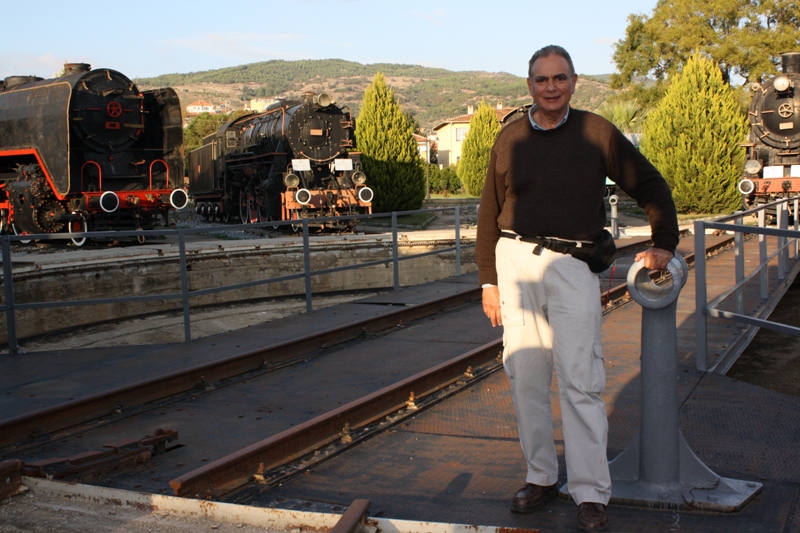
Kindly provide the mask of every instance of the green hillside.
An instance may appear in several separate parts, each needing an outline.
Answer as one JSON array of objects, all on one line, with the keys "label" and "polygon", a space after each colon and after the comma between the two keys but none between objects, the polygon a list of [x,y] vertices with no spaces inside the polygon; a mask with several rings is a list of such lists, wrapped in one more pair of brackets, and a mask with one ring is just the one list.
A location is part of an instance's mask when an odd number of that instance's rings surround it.
[{"label": "green hillside", "polygon": [[[329,93],[339,105],[346,105],[357,114],[365,89],[376,72],[382,72],[400,100],[404,110],[413,114],[422,127],[428,129],[444,119],[466,114],[468,106],[476,106],[483,97],[491,105],[501,104],[506,107],[515,107],[531,101],[524,78],[506,73],[491,73],[479,71],[451,71],[444,69],[402,64],[364,64],[338,59],[289,61],[273,60],[202,72],[165,74],[157,77],[135,79],[136,84],[142,87],[170,86],[176,88],[185,106],[195,99],[204,99],[216,105],[224,103],[230,108],[242,108],[250,98],[297,97],[305,91]],[[599,77],[588,77],[580,82],[573,101],[576,107],[594,110],[613,92]]]}]

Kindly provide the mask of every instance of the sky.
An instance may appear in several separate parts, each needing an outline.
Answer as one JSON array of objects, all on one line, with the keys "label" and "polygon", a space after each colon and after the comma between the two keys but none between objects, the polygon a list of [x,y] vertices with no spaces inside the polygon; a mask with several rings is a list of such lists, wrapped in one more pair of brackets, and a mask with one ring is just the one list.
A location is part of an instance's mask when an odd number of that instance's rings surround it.
[{"label": "sky", "polygon": [[177,1],[169,0],[105,1],[0,0],[0,10],[4,21],[25,21],[7,26],[13,34],[0,43],[0,79],[13,75],[34,75],[50,79],[66,63],[89,63],[94,68],[112,68],[132,78],[210,70],[275,59],[289,60],[338,58],[364,64],[383,63],[413,64],[459,71],[477,70],[526,76],[527,63],[534,50],[551,43],[563,46],[570,52],[578,74],[607,74],[616,71],[612,58],[615,43],[624,37],[629,14],[651,15],[657,0],[345,0]]}]

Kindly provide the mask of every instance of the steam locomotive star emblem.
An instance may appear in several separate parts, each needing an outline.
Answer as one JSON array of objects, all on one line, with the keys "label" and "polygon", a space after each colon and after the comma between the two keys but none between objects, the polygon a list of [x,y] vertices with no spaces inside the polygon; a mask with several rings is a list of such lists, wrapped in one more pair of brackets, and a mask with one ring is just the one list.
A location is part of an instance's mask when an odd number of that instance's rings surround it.
[{"label": "steam locomotive star emblem", "polygon": [[121,116],[122,112],[122,107],[120,103],[115,101],[110,101],[106,107],[106,110],[109,116],[115,118]]}]

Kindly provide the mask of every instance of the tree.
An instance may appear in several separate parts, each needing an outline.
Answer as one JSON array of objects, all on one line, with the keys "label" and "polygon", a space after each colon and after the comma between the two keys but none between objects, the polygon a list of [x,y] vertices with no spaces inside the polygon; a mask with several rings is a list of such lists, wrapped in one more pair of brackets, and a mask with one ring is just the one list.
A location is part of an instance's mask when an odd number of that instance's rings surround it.
[{"label": "tree", "polygon": [[378,212],[402,211],[419,209],[426,194],[423,164],[413,134],[413,128],[402,111],[392,89],[388,86],[382,73],[377,72],[365,92],[356,126],[356,138],[368,184],[374,190],[374,203]]},{"label": "tree", "polygon": [[748,128],[746,119],[729,85],[725,83],[714,61],[697,51],[688,61],[682,71],[673,79],[663,99],[645,120],[640,150],[659,170],[670,185],[678,212],[718,214],[731,212],[740,205],[741,199],[736,184],[744,163],[744,150],[736,144],[746,140]]},{"label": "tree", "polygon": [[611,122],[624,133],[631,133],[638,132],[640,128],[641,120],[644,114],[642,109],[636,101],[632,100],[626,100],[624,101],[611,102],[607,101],[597,110],[597,113]]},{"label": "tree", "polygon": [[659,0],[650,18],[637,13],[629,16],[625,38],[617,42],[614,57],[619,73],[612,76],[612,86],[619,88],[631,85],[636,77],[653,77],[660,83],[678,72],[696,49],[704,53],[719,67],[724,81],[728,83],[735,77],[740,78],[743,85],[752,82],[759,82],[775,73],[780,60],[780,53],[794,49],[800,39],[800,8],[795,0]]},{"label": "tree", "polygon": [[491,153],[494,142],[500,130],[500,124],[494,109],[482,99],[476,111],[470,120],[470,126],[462,147],[462,155],[457,167],[457,174],[467,193],[474,196],[480,196],[484,183]]}]

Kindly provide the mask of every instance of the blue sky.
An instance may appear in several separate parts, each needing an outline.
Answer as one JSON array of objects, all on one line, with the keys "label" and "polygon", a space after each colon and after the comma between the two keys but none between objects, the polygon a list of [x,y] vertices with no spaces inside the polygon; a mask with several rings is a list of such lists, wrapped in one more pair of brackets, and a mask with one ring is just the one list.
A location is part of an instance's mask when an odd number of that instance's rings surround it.
[{"label": "blue sky", "polygon": [[277,0],[215,2],[204,0],[189,2],[163,0],[54,2],[50,0],[0,0],[0,7],[7,31],[0,47],[0,78],[12,75],[34,75],[51,78],[65,62],[83,62],[120,71],[132,78],[179,72],[194,72],[274,59],[290,60],[339,58],[362,63],[406,63],[457,70],[478,70],[526,75],[527,60],[536,49],[547,44],[560,44],[570,51],[579,74],[600,74],[613,72],[613,44],[624,37],[628,14],[637,13],[650,16],[657,0],[488,0],[484,1],[462,0]]}]

